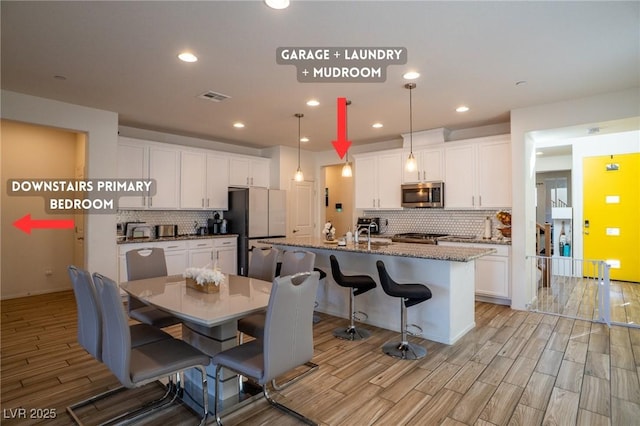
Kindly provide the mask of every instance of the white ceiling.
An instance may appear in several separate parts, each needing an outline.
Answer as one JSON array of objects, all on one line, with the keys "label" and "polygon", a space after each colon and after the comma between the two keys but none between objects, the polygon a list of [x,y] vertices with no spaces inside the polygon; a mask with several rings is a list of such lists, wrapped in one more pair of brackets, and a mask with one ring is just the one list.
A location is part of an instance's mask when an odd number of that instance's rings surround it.
[{"label": "white ceiling", "polygon": [[[413,131],[442,127],[457,129],[507,122],[510,110],[640,86],[640,2],[506,2],[292,1],[288,10],[271,10],[260,1],[156,2],[17,2],[1,1],[2,58],[2,89],[118,112],[121,125],[197,137],[248,146],[297,145],[297,121],[293,113],[303,112],[302,133],[312,139],[302,147],[315,151],[329,150],[336,135],[336,97],[345,97],[353,102],[349,109],[348,133],[355,145],[393,139],[409,130],[408,97],[402,74],[410,69],[422,73],[413,92]],[[390,65],[385,83],[298,83],[294,66],[276,64],[276,48],[287,46],[310,47],[407,47],[407,65]],[[208,89],[228,95],[232,98],[218,104],[196,98]],[[192,64],[181,63],[176,57],[181,50],[192,50],[201,60]],[[322,104],[314,109],[304,104],[309,98],[317,98]],[[463,115],[453,110],[463,103],[472,109]],[[247,124],[240,131],[231,126],[237,120]],[[376,120],[385,124],[381,130],[370,127]]]}]

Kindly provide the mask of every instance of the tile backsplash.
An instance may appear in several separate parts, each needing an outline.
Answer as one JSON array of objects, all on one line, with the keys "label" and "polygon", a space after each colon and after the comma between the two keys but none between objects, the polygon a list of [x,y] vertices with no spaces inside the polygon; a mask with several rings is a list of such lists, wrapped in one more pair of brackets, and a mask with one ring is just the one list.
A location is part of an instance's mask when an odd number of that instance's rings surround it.
[{"label": "tile backsplash", "polygon": [[[207,219],[214,217],[215,211],[197,211],[175,210],[159,211],[161,210],[119,210],[116,214],[117,223],[125,222],[140,221],[146,222],[150,225],[156,225],[165,224],[178,225],[178,234],[188,234],[195,233],[197,227],[203,226],[207,226]],[[219,211],[221,219],[223,217],[223,213]],[[155,232],[154,228],[151,232]]]},{"label": "tile backsplash", "polygon": [[[364,216],[381,217],[381,233],[390,235],[409,232],[436,233],[454,235],[477,236],[482,237],[484,233],[484,223],[486,216],[492,220],[492,236],[498,237],[501,233],[496,229],[501,225],[495,216],[497,210],[455,210],[433,209],[404,209],[402,210],[364,210]],[[385,221],[389,222],[385,227]]]}]

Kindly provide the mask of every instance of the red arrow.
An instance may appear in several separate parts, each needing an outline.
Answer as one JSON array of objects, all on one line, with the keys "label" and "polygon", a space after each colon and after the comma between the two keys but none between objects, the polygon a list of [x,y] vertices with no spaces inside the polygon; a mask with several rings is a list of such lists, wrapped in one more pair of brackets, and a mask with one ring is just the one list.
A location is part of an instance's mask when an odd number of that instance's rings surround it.
[{"label": "red arrow", "polygon": [[32,229],[73,229],[75,225],[73,219],[45,220],[32,220],[30,214],[26,214],[26,215],[19,219],[12,224],[17,228],[30,235]]},{"label": "red arrow", "polygon": [[348,150],[351,144],[351,140],[347,140],[347,102],[346,98],[337,98],[337,140],[331,141],[334,147],[341,160]]}]

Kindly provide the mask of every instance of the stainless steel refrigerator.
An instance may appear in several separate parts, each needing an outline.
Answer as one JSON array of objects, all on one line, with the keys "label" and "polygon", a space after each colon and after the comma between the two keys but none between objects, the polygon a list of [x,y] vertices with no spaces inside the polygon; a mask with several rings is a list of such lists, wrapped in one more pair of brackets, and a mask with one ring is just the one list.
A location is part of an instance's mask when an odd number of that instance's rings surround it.
[{"label": "stainless steel refrigerator", "polygon": [[238,234],[238,274],[246,276],[248,271],[249,251],[252,245],[251,240],[273,237],[284,237],[286,233],[286,192],[282,190],[270,190],[263,188],[229,188],[229,210],[224,213],[224,218],[228,220],[230,233]]}]

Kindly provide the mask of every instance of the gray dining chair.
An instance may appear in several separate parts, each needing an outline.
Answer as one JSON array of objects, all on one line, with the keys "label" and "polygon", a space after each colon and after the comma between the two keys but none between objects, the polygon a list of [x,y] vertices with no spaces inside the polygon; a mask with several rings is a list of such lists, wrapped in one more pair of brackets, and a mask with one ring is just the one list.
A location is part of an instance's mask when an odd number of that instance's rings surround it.
[{"label": "gray dining chair", "polygon": [[[71,264],[68,268],[68,273],[71,280],[77,308],[77,339],[79,344],[92,356],[98,361],[102,363],[102,315],[100,305],[94,283],[89,272]],[[171,339],[172,336],[155,327],[145,324],[130,325],[131,345],[135,347],[161,340]],[[96,402],[125,389],[124,387],[118,387],[67,406],[67,411],[76,422],[80,424],[80,420],[74,410]],[[167,399],[172,391],[173,379],[164,396],[159,399],[150,402],[149,404],[159,404]]]},{"label": "gray dining chair", "polygon": [[[251,251],[251,255],[249,263],[248,273],[248,277],[260,279],[266,281],[272,282],[275,277],[279,252],[279,250],[274,248],[264,249],[253,247]],[[255,337],[261,335],[264,326],[265,312],[263,311],[245,317],[238,320],[239,341],[240,345],[243,341],[243,334]]]},{"label": "gray dining chair", "polygon": [[[208,414],[208,399],[206,367],[210,362],[210,357],[182,340],[171,338],[133,347],[128,320],[121,298],[117,284],[112,280],[94,272],[93,277],[103,315],[102,332],[103,337],[102,354],[102,360],[125,388],[136,388],[163,378],[175,375],[179,378],[181,373],[192,368],[198,369],[202,377],[202,399],[203,415],[200,424],[205,425]],[[132,422],[147,414],[150,410],[146,410],[131,418],[127,417],[127,422]],[[182,394],[183,390],[179,389],[177,393]]]},{"label": "gray dining chair", "polygon": [[279,250],[275,248],[266,248],[252,247],[251,251],[251,255],[249,263],[248,274],[249,277],[271,282],[275,277],[278,258]]},{"label": "gray dining chair", "polygon": [[[129,281],[166,276],[168,275],[164,251],[162,248],[144,248],[129,251],[125,254],[127,267],[127,276]],[[180,323],[179,319],[159,309],[147,305],[134,296],[128,295],[128,313],[131,318],[146,324],[161,328],[168,327]]]},{"label": "gray dining chair", "polygon": [[[284,276],[293,275],[298,273],[311,272],[314,270],[315,258],[315,253],[307,251],[285,251],[283,255],[282,266],[280,272],[280,276]],[[245,317],[238,320],[238,331],[243,334],[246,334],[255,338],[261,339],[264,333],[264,329],[266,312],[262,311]],[[252,270],[249,267],[249,272]]]},{"label": "gray dining chair", "polygon": [[[305,273],[280,277],[274,279],[265,318],[264,339],[257,339],[223,351],[212,357],[212,363],[216,365],[215,380],[217,389],[219,388],[220,374],[223,368],[231,370],[253,380],[262,387],[264,396],[270,404],[306,423],[313,425],[317,424],[300,413],[273,400],[268,391],[269,382],[274,382],[277,377],[311,360],[314,354],[312,317],[319,276],[318,272]],[[222,424],[219,408],[219,401],[216,397],[214,412],[218,425]]]}]

